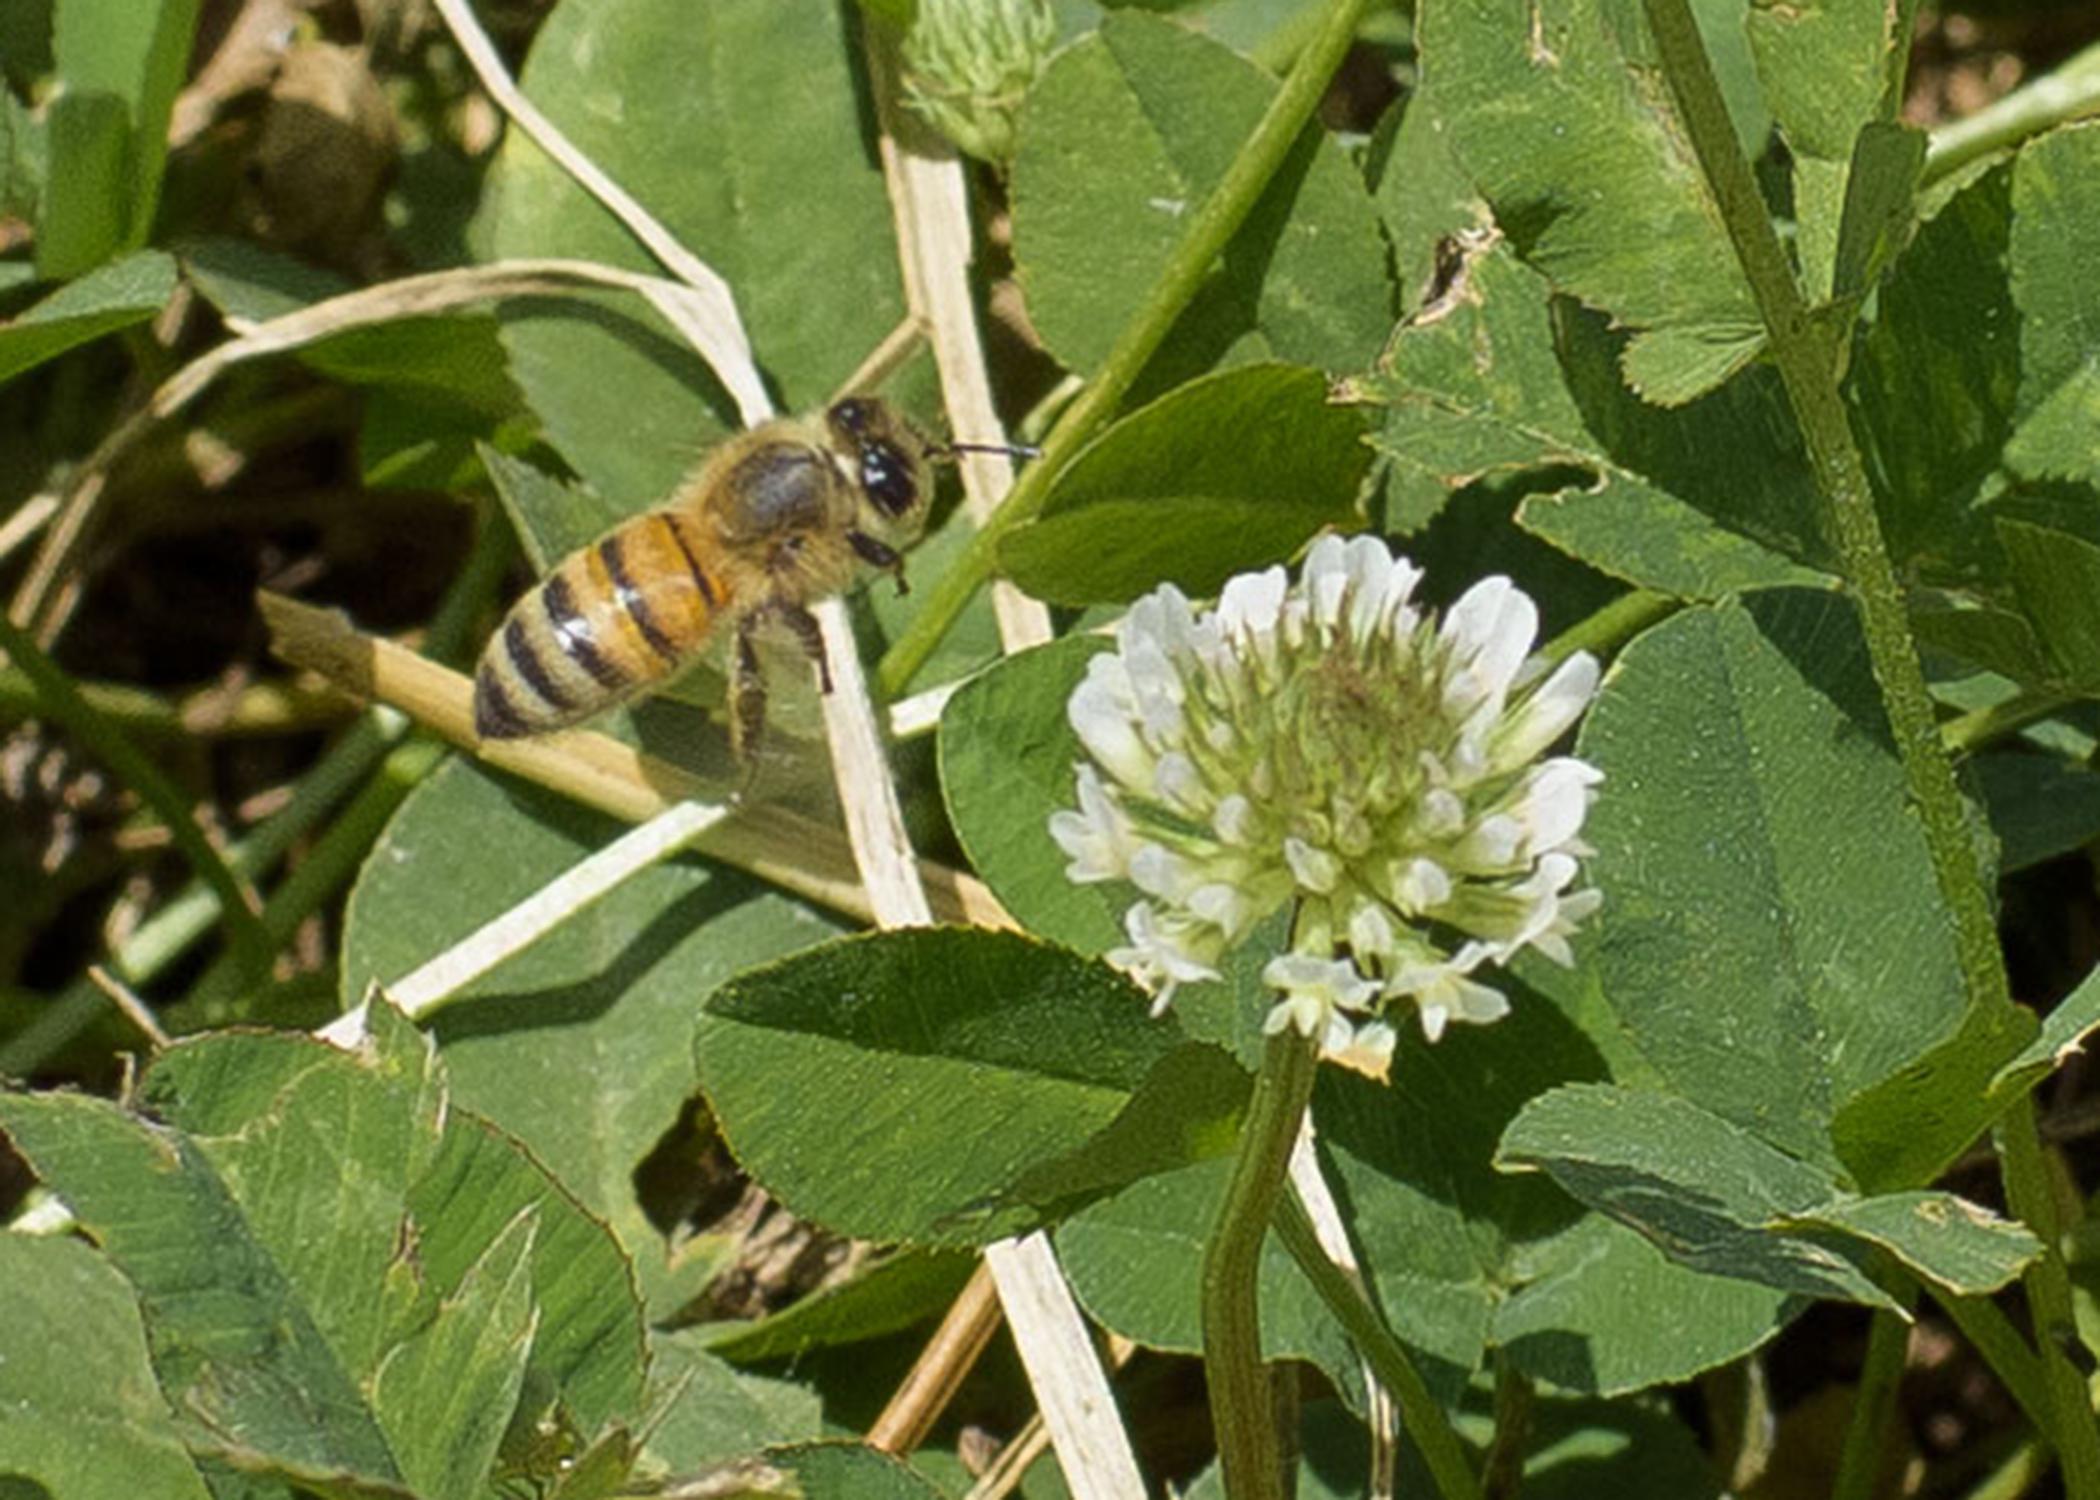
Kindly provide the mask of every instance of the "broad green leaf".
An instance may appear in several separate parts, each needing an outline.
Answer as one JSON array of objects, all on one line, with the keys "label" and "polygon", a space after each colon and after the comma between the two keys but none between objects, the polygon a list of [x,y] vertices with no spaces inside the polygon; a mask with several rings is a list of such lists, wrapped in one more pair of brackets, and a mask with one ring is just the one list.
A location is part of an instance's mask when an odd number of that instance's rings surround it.
[{"label": "broad green leaf", "polygon": [[476,1500],[483,1488],[522,1387],[538,1319],[529,1278],[537,1214],[530,1207],[517,1215],[469,1268],[454,1294],[441,1303],[436,1320],[389,1351],[373,1375],[372,1401],[408,1481],[429,1500]]},{"label": "broad green leaf", "polygon": [[838,941],[741,976],[716,991],[700,1020],[695,1047],[702,1082],[727,1141],[751,1174],[794,1211],[840,1233],[878,1240],[974,1245],[1036,1227],[1036,1211],[1001,1201],[1030,1169],[1079,1149],[1112,1124],[1181,1039],[1172,1022],[1150,1020],[1145,996],[1104,964],[1017,935],[978,929],[897,931]]},{"label": "broad green leaf", "polygon": [[1799,1218],[1832,1198],[1838,1185],[1830,1175],[1777,1149],[1751,1133],[1683,1098],[1594,1084],[1573,1084],[1531,1100],[1503,1135],[1496,1162],[1505,1170],[1541,1169],[1585,1204],[1638,1230],[1672,1258],[1697,1271],[1759,1283],[1790,1294],[1853,1301],[1897,1311],[1898,1305],[1844,1251],[1810,1237],[1773,1231],[1770,1225]]},{"label": "broad green leaf", "polygon": [[46,171],[36,246],[36,270],[44,279],[64,279],[85,274],[119,254],[129,229],[123,195],[127,187],[127,156],[132,143],[125,101],[104,92],[66,92],[52,100],[45,113]]},{"label": "broad green leaf", "polygon": [[2100,837],[2100,775],[2053,756],[2010,750],[1976,757],[1966,769],[1981,800],[2000,849],[2000,872],[2006,875],[2078,849]]},{"label": "broad green leaf", "polygon": [[1252,1085],[1251,1075],[1220,1047],[1198,1043],[1179,1047],[1151,1070],[1121,1113],[1102,1131],[1073,1151],[1024,1172],[1009,1196],[1021,1201],[1042,1204],[1075,1202],[1196,1161],[1231,1155],[1238,1141],[1239,1125]]},{"label": "broad green leaf", "polygon": [[[32,223],[37,222],[46,171],[47,141],[44,123],[10,90],[0,88],[0,212]],[[33,274],[33,266],[20,261],[8,263],[11,268],[23,268]],[[8,53],[7,39],[0,35],[0,59]]]},{"label": "broad green leaf", "polygon": [[[1223,1199],[1232,1163],[1219,1159],[1145,1179],[1075,1214],[1056,1231],[1058,1259],[1076,1297],[1094,1320],[1146,1347],[1191,1355],[1201,1351],[1200,1287],[1204,1246]],[[1260,1309],[1263,1351],[1271,1358],[1301,1358],[1317,1365],[1360,1409],[1363,1397],[1361,1367],[1346,1337],[1278,1241],[1271,1237],[1262,1252]],[[1439,1350],[1416,1352],[1427,1377],[1447,1399],[1461,1390],[1466,1370]],[[1388,1307],[1395,1320],[1406,1319],[1412,1308]],[[1412,1329],[1402,1322],[1397,1331],[1412,1343]]]},{"label": "broad green leaf", "polygon": [[51,170],[46,184],[45,229],[38,242],[39,269],[46,277],[75,276],[117,253],[146,244],[158,202],[172,104],[186,76],[199,13],[199,0],[57,0],[53,13],[54,60],[63,91],[51,114]]},{"label": "broad green leaf", "polygon": [[1854,299],[1867,293],[1896,254],[1914,221],[1916,187],[1923,167],[1926,145],[1924,133],[1908,127],[1880,122],[1867,125],[1858,137],[1846,175],[1844,203],[1832,255],[1831,296]]},{"label": "broad green leaf", "polygon": [[[1528,1500],[1594,1500],[1606,1495],[1678,1500],[1721,1500],[1721,1482],[1701,1442],[1664,1402],[1578,1399],[1541,1389],[1526,1414],[1521,1494]],[[1337,1402],[1307,1400],[1302,1411],[1296,1493],[1300,1500],[1355,1500],[1385,1492],[1373,1486],[1369,1460],[1374,1447],[1364,1424]],[[1390,1494],[1427,1497],[1440,1492],[1415,1443],[1402,1441]],[[1492,1419],[1481,1409],[1477,1390],[1467,1408],[1454,1414],[1454,1427],[1479,1452],[1487,1452],[1494,1435]],[[1180,1494],[1187,1500],[1228,1500],[1215,1462]]]},{"label": "broad green leaf", "polygon": [[1460,235],[1486,229],[1491,213],[1457,159],[1437,113],[1435,77],[1429,77],[1382,120],[1369,148],[1368,167],[1375,203],[1392,247],[1402,309],[1411,313],[1434,296],[1439,267],[1454,264]]},{"label": "broad green leaf", "polygon": [[566,555],[589,544],[615,525],[624,517],[587,487],[555,477],[525,460],[506,455],[484,445],[478,453],[535,576],[543,576]]},{"label": "broad green leaf", "polygon": [[1616,577],[1683,596],[1711,598],[1761,584],[1815,581],[1818,576],[1774,549],[1813,556],[1804,515],[1809,492],[1797,450],[1775,438],[1771,382],[1746,379],[1683,411],[1655,412],[1623,394],[1610,370],[1606,336],[1593,320],[1555,314],[1544,282],[1494,241],[1474,240],[1455,264],[1440,297],[1400,326],[1377,373],[1352,384],[1352,392],[1387,406],[1373,443],[1390,458],[1403,509],[1417,519],[1435,513],[1447,492],[1495,475],[1574,467],[1587,471],[1586,483],[1572,485],[1558,477],[1557,494],[1529,498],[1520,518],[1527,529]]},{"label": "broad green leaf", "polygon": [[2009,246],[2012,296],[2019,309],[2020,375],[2015,411],[2017,423],[2005,455],[2011,468],[2028,478],[2072,480],[2100,486],[2100,292],[2089,257],[2080,252],[2100,229],[2100,124],[2086,122],[2056,130],[2026,145],[2013,167]]},{"label": "broad green leaf", "polygon": [[1679,404],[1718,384],[1758,352],[1764,337],[1755,306],[1687,138],[1665,104],[1654,46],[1636,5],[1623,0],[1445,0],[1423,7],[1418,31],[1424,77],[1431,82],[1449,137],[1519,254],[1563,290],[1636,332],[1622,359],[1628,385],[1658,404]]},{"label": "broad green leaf", "polygon": [[[1999,519],[1995,529],[2004,552],[2010,585],[2061,681],[2088,692],[2100,691],[2100,547],[2068,532],[2010,519]],[[2100,429],[2093,429],[2092,443],[2100,444]]]},{"label": "broad green leaf", "polygon": [[1846,384],[1869,476],[1873,480],[1889,545],[1898,560],[1933,577],[1972,578],[1989,549],[1974,511],[1996,475],[2011,422],[2013,397],[2020,378],[2019,326],[2004,270],[2009,238],[2011,170],[2001,165],[1978,176],[1927,219],[1879,286],[1874,319],[1854,345]]},{"label": "broad green leaf", "polygon": [[[1606,895],[1591,950],[1610,1006],[1670,1089],[1807,1161],[1835,1165],[1829,1130],[1838,1111],[1959,1030],[1965,1010],[1953,939],[1916,821],[1909,811],[1851,608],[1841,598],[1781,591],[1742,605],[1686,611],[1641,636],[1621,654],[1581,732],[1580,750],[1607,778],[1583,831],[1598,851],[1587,872]],[[1936,1123],[1921,1118],[1904,1128],[1913,1140],[1932,1136]],[[1914,1185],[1875,1177],[1870,1188]]]},{"label": "broad green leaf", "polygon": [[177,286],[176,262],[162,253],[149,250],[96,270],[45,297],[0,328],[0,382],[104,335],[149,320],[165,305]]},{"label": "broad green leaf", "polygon": [[[631,1408],[640,1394],[641,1328],[628,1268],[605,1226],[585,1214],[516,1143],[449,1098],[444,1074],[425,1039],[388,1006],[371,1011],[372,1038],[355,1058],[298,1036],[216,1034],[167,1051],[146,1078],[145,1100],[186,1134],[239,1209],[236,1223],[289,1282],[344,1368],[364,1380],[399,1342],[427,1327],[521,1212],[537,1214],[529,1266],[539,1325],[530,1350],[531,1378],[552,1390],[586,1431]],[[404,1235],[418,1247],[412,1265],[399,1260]]]},{"label": "broad green leaf", "polygon": [[[1027,96],[1013,176],[1015,261],[1033,325],[1062,364],[1082,374],[1098,368],[1121,329],[1138,310],[1191,218],[1217,183],[1273,96],[1275,83],[1225,47],[1161,18],[1127,10],[1106,16],[1099,31],[1058,53]],[[1374,355],[1390,324],[1392,300],[1376,218],[1359,173],[1316,126],[1296,145],[1148,371],[1144,389],[1158,391],[1217,365],[1274,358],[1327,369],[1358,369]]]},{"label": "broad green leaf", "polygon": [[774,1445],[818,1438],[823,1428],[820,1396],[800,1385],[739,1372],[715,1355],[698,1348],[684,1332],[658,1336],[652,1342],[652,1383],[664,1405],[648,1436],[648,1452],[676,1474],[689,1474],[711,1464]]},{"label": "broad green leaf", "polygon": [[[421,477],[433,488],[446,488],[453,469],[474,464],[474,442],[506,422],[524,426],[522,398],[509,376],[494,317],[486,313],[463,312],[398,319],[337,334],[297,350],[297,359],[318,372],[369,392],[361,438],[367,481],[409,482],[402,472],[412,455],[426,465]],[[285,254],[243,241],[212,239],[188,243],[181,254],[185,275],[224,314],[257,322],[271,320],[354,290],[351,282]],[[442,461],[414,452],[425,444],[443,450]],[[451,467],[433,474],[427,466],[440,462]]]},{"label": "broad green leaf", "polygon": [[1803,0],[1787,7],[1750,6],[1743,18],[1765,96],[1789,145],[1797,154],[1842,162],[1851,155],[1858,132],[1888,107],[1892,90],[1897,86],[1910,42],[1909,18],[1916,3],[1864,6],[1837,0]]},{"label": "broad green leaf", "polygon": [[[596,1213],[610,1221],[635,1261],[653,1306],[668,1312],[709,1269],[697,1263],[678,1276],[667,1263],[664,1242],[637,1202],[632,1173],[675,1119],[695,1087],[689,1051],[690,1024],[709,992],[731,975],[834,934],[830,920],[743,877],[687,857],[645,871],[474,983],[431,1023],[458,1099],[517,1137]],[[516,785],[457,761],[410,794],[368,859],[347,907],[342,966],[343,1003],[355,1004],[371,981],[395,981],[543,886],[616,835],[616,824],[547,793]]]},{"label": "broad green leaf", "polygon": [[943,1492],[899,1459],[852,1441],[811,1442],[771,1451],[771,1462],[795,1476],[802,1500],[943,1500]]},{"label": "broad green leaf", "polygon": [[[400,1478],[384,1436],[358,1394],[354,1373],[318,1325],[302,1279],[283,1268],[196,1142],[179,1131],[128,1115],[112,1103],[80,1095],[0,1096],[0,1125],[45,1183],[62,1196],[139,1296],[157,1376],[170,1404],[221,1442],[270,1454],[296,1464],[387,1480]],[[376,1265],[358,1293],[375,1305],[384,1280]]]},{"label": "broad green leaf", "polygon": [[818,1349],[879,1338],[909,1328],[939,1315],[951,1304],[974,1270],[974,1258],[961,1252],[910,1249],[892,1253],[847,1283],[823,1287],[757,1322],[709,1325],[683,1334],[724,1358],[744,1365],[778,1359],[796,1360]]},{"label": "broad green leaf", "polygon": [[1975,1296],[1997,1291],[2013,1281],[2041,1252],[2040,1242],[2026,1227],[1949,1193],[1916,1191],[1860,1199],[1845,1198],[1792,1218],[1786,1227],[1834,1230],[1885,1249],[1915,1273],[1955,1296]]},{"label": "broad green leaf", "polygon": [[[857,24],[848,8],[761,0],[566,0],[539,31],[521,81],[572,141],[730,283],[761,366],[787,409],[809,408],[826,399],[901,321],[905,311],[881,166],[868,136]],[[630,512],[661,496],[735,417],[717,382],[675,332],[630,296],[515,302],[499,310],[515,376],[557,447],[596,490]],[[662,274],[624,230],[520,133],[511,134],[491,178],[487,236],[491,257],[570,255]]]},{"label": "broad green leaf", "polygon": [[168,1403],[155,1383],[138,1306],[126,1281],[99,1253],[79,1240],[0,1233],[0,1286],[7,1287],[8,1316],[0,1322],[0,1472],[71,1500],[112,1500],[141,1493],[168,1500],[204,1500],[209,1493],[192,1465]]},{"label": "broad green leaf", "polygon": [[[1528,1500],[1593,1500],[1610,1495],[1675,1500],[1721,1500],[1726,1492],[1707,1447],[1662,1398],[1609,1401],[1594,1399],[1575,1400],[1542,1390],[1528,1420],[1521,1494]],[[1430,1478],[1412,1443],[1405,1450],[1396,1494],[1432,1494]],[[1476,1407],[1458,1415],[1458,1429],[1484,1452],[1493,1439],[1493,1419]]]},{"label": "broad green leaf", "polygon": [[1522,1281],[1496,1309],[1491,1337],[1527,1375],[1556,1386],[1608,1396],[1689,1379],[1748,1354],[1780,1331],[1807,1304],[1765,1285],[1695,1272],[1671,1259],[1633,1229],[1595,1213],[1582,1215],[1563,1233],[1525,1245],[1515,1264]]},{"label": "broad green leaf", "polygon": [[1766,101],[1787,144],[1794,169],[1794,203],[1806,291],[1813,300],[1858,295],[1874,241],[1884,236],[1874,221],[1893,228],[1906,219],[1924,136],[1891,124],[1909,48],[1915,0],[1888,6],[1855,5],[1841,0],[1812,0],[1796,6],[1751,5],[1742,16]]},{"label": "broad green leaf", "polygon": [[1008,534],[999,550],[1001,569],[1027,592],[1055,603],[1127,602],[1165,581],[1197,597],[1213,595],[1231,575],[1286,560],[1324,526],[1352,524],[1370,457],[1359,413],[1328,402],[1328,380],[1316,370],[1277,363],[1237,367],[1192,381],[1115,424],[1059,473],[1039,519]]},{"label": "broad green leaf", "polygon": [[1053,813],[1077,806],[1073,766],[1086,754],[1066,719],[1066,704],[1092,657],[1112,644],[1093,635],[1078,635],[1004,659],[959,689],[943,711],[940,732],[941,782],[951,820],[972,867],[1025,929],[1083,952],[1098,953],[1124,941],[1121,917],[1131,898],[1121,884],[1074,885],[1064,873],[1067,860],[1047,830]]},{"label": "broad green leaf", "polygon": [[1322,1080],[1314,1112],[1328,1177],[1347,1206],[1364,1268],[1400,1335],[1461,1371],[1477,1363],[1484,1344],[1498,1345],[1527,1373],[1569,1389],[1614,1393],[1687,1377],[1742,1354],[1778,1328],[1782,1300],[1761,1288],[1740,1288],[1672,1266],[1629,1231],[1586,1214],[1547,1181],[1494,1171],[1494,1143],[1527,1100],[1561,1083],[1604,1076],[1606,1062],[1566,1001],[1519,986],[1510,1016],[1490,1029],[1455,1028],[1433,1046],[1407,1027],[1388,1087],[1337,1076]]},{"label": "broad green leaf", "polygon": [[2033,1086],[2081,1050],[2083,1042],[2100,1024],[2100,968],[2095,969],[2067,996],[2055,1006],[2025,1047],[2001,1069],[1990,1085],[1992,1097],[2002,1103]]},{"label": "broad green leaf", "polygon": [[2025,685],[2054,684],[2060,672],[2025,617],[2009,609],[1974,604],[1944,595],[1912,605],[1912,626],[1920,643]]},{"label": "broad green leaf", "polygon": [[355,284],[344,276],[252,241],[217,236],[184,241],[179,254],[185,276],[221,314],[255,323],[266,322],[356,289]]}]

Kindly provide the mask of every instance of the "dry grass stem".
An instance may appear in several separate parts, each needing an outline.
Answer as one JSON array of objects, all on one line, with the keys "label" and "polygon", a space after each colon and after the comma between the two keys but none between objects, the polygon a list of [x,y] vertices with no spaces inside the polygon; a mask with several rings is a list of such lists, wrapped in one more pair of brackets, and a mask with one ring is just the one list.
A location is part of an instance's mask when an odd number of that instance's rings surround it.
[{"label": "dry grass stem", "polygon": [[316,303],[267,322],[253,325],[184,366],[158,388],[146,405],[113,428],[74,474],[46,536],[12,602],[10,617],[48,643],[67,613],[64,587],[106,493],[112,472],[159,424],[183,410],[231,367],[256,359],[295,351],[342,332],[506,298],[568,292],[584,286],[632,291],[654,305],[709,363],[750,422],[771,414],[733,306],[663,279],[583,260],[540,259],[490,263],[406,277]]},{"label": "dry grass stem", "polygon": [[1001,1315],[996,1288],[988,1268],[981,1263],[944,1317],[940,1325],[865,1436],[867,1445],[894,1454],[905,1454],[920,1445],[1000,1325]]},{"label": "dry grass stem", "polygon": [[[928,327],[955,440],[996,445],[1006,441],[993,404],[968,275],[973,251],[966,185],[961,164],[950,146],[918,126],[897,106],[894,42],[879,26],[868,26],[868,54],[883,132],[881,146],[909,305]],[[1040,1233],[987,1247],[986,1259],[1069,1487],[1077,1497],[1143,1497],[1145,1488],[1084,1319],[1066,1286],[1047,1237]],[[994,605],[1003,647],[1010,651],[1049,641],[1053,636],[1048,609],[1001,581],[994,582]],[[1013,468],[1006,454],[969,451],[959,458],[970,515],[981,527],[1012,486]]]},{"label": "dry grass stem", "polygon": [[[291,664],[316,673],[351,698],[390,704],[444,739],[489,764],[628,822],[643,823],[682,801],[719,802],[722,788],[605,735],[579,729],[500,743],[481,743],[472,728],[472,683],[467,677],[393,643],[357,631],[342,614],[266,593],[257,596],[275,654]],[[768,804],[754,804],[702,833],[695,849],[807,899],[864,922],[875,920],[846,840],[838,830]],[[1013,920],[980,881],[934,861],[921,861],[919,871],[938,920],[998,928],[1013,928]]]}]

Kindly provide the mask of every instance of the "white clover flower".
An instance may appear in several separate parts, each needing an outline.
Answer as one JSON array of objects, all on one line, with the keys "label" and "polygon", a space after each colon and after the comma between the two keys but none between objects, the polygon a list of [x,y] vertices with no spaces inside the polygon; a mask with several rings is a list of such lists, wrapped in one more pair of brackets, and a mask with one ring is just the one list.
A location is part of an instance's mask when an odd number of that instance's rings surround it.
[{"label": "white clover flower", "polygon": [[1581,716],[1600,680],[1595,658],[1579,652],[1548,672],[1530,656],[1539,623],[1535,604],[1505,577],[1478,582],[1439,619],[1410,601],[1422,574],[1375,537],[1316,541],[1295,585],[1279,567],[1229,580],[1214,610],[1199,612],[1170,585],[1135,603],[1118,629],[1117,650],[1095,656],[1068,704],[1068,718],[1092,760],[1076,767],[1078,809],[1057,812],[1049,824],[1075,882],[1126,880],[1140,895],[1124,916],[1130,944],[1107,955],[1167,1005],[1177,985],[1216,977],[1222,956],[1287,902],[1294,906],[1292,947],[1263,970],[1279,997],[1265,1025],[1317,1039],[1323,1057],[1383,1078],[1397,1035],[1381,1014],[1396,1001],[1411,1004],[1432,1042],[1450,1022],[1489,1023],[1508,1011],[1508,999],[1481,976],[1528,947],[1563,965],[1573,963],[1568,938],[1602,901],[1595,889],[1573,889],[1588,848],[1578,837],[1601,773],[1575,757],[1537,758]]}]

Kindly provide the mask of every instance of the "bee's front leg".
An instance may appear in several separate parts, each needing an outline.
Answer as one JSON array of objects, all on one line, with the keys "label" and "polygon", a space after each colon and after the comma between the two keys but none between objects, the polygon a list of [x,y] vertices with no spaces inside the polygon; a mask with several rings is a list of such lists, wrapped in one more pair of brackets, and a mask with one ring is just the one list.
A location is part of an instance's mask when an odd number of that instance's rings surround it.
[{"label": "bee's front leg", "polygon": [[908,593],[909,589],[904,570],[904,560],[901,554],[877,538],[857,529],[853,529],[846,532],[846,539],[858,556],[869,565],[889,572],[894,579],[900,595]]},{"label": "bee's front leg", "polygon": [[773,611],[794,633],[806,654],[817,666],[822,690],[826,695],[833,691],[833,682],[820,624],[812,613],[799,604],[782,603],[775,606]]},{"label": "bee's front leg", "polygon": [[763,736],[766,711],[766,689],[760,660],[755,645],[756,616],[739,621],[735,636],[730,694],[730,728],[732,749],[737,761],[750,766]]}]

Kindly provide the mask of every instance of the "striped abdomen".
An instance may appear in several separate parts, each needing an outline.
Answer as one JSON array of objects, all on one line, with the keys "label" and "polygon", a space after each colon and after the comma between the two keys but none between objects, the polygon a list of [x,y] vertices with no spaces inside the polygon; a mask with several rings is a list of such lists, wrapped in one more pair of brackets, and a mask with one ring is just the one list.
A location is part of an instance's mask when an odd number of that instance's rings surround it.
[{"label": "striped abdomen", "polygon": [[676,512],[658,511],[637,517],[564,559],[542,583],[519,600],[483,652],[475,678],[474,709],[477,732],[484,738],[509,738],[566,727],[596,714],[674,673],[707,640],[719,615],[732,602],[722,572],[709,566],[695,523]]}]

